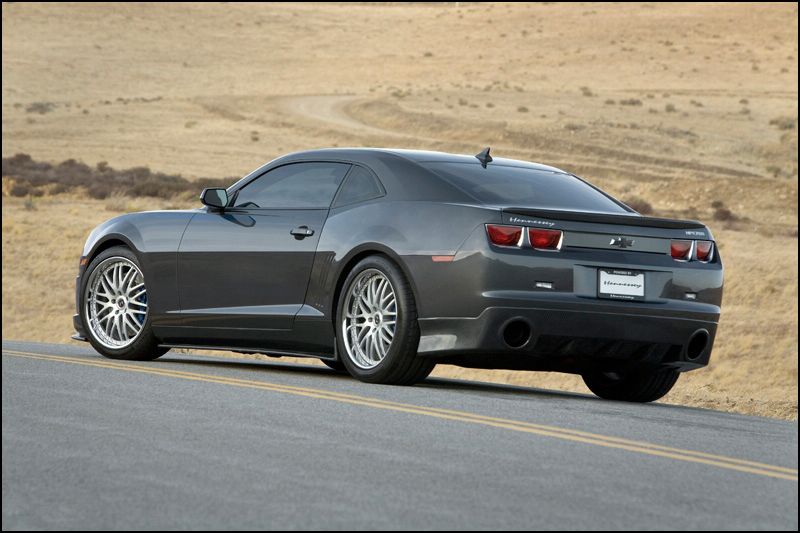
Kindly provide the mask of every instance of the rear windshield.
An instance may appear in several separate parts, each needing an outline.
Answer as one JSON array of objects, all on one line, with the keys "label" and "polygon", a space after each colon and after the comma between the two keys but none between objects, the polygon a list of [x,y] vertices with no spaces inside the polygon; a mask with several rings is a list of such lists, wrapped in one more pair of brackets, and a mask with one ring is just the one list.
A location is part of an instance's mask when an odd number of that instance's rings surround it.
[{"label": "rear windshield", "polygon": [[526,207],[546,209],[571,210],[610,213],[628,213],[625,209],[607,196],[576,177],[563,173],[520,167],[495,165],[489,164],[487,168],[471,163],[431,162],[424,165],[484,204],[511,207]]}]

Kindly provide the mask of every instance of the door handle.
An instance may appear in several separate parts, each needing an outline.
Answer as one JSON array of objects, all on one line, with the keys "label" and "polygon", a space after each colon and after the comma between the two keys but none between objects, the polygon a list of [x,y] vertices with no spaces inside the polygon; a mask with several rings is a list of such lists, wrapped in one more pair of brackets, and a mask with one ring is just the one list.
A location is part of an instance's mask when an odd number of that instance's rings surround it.
[{"label": "door handle", "polygon": [[314,235],[314,230],[304,225],[295,228],[290,231],[290,234],[294,236],[298,240]]}]

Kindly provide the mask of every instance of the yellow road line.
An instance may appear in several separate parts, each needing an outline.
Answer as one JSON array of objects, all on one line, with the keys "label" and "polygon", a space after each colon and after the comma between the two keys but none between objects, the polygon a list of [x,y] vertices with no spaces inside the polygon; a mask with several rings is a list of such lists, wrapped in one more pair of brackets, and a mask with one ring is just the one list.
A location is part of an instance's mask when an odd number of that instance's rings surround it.
[{"label": "yellow road line", "polygon": [[95,360],[12,350],[2,352],[11,356],[130,371],[169,377],[266,390],[381,409],[415,414],[505,429],[589,444],[689,462],[704,464],[732,470],[793,481],[798,481],[798,470],[794,469],[735,458],[592,433],[553,426],[485,416],[467,412],[420,406],[337,392],[207,374],[188,372],[100,359]]}]

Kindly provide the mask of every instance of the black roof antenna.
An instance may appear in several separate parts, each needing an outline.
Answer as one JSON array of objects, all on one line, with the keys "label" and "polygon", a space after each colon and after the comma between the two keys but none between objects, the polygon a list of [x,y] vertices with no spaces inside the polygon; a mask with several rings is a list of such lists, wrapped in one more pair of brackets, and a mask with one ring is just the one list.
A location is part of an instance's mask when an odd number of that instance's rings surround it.
[{"label": "black roof antenna", "polygon": [[490,154],[490,147],[486,147],[485,149],[475,156],[481,163],[483,168],[487,168],[487,163],[494,161]]}]

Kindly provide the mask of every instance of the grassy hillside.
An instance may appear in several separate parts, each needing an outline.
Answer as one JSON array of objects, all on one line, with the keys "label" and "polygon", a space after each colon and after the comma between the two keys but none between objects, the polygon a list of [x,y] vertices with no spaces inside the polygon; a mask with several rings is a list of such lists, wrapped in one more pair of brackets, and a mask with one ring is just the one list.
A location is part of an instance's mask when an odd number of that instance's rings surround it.
[{"label": "grassy hillside", "polygon": [[[543,162],[572,170],[635,206],[658,215],[697,218],[709,223],[719,241],[727,275],[723,317],[711,367],[686,376],[665,400],[795,419],[797,407],[797,5],[789,4],[500,4],[441,3],[368,6],[356,4],[251,5],[247,4],[148,5],[8,4],[2,5],[2,156],[8,159],[21,152],[54,167],[36,172],[15,170],[3,178],[3,337],[64,342],[70,332],[72,281],[83,239],[94,224],[117,213],[140,208],[192,205],[206,178],[229,180],[287,151],[324,146],[394,146],[474,153],[490,144],[494,154]],[[569,376],[445,369],[440,374],[585,391],[579,380]],[[160,179],[176,175],[183,178],[162,189]]]}]

